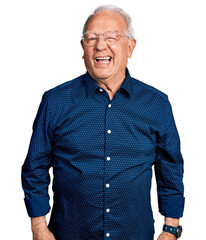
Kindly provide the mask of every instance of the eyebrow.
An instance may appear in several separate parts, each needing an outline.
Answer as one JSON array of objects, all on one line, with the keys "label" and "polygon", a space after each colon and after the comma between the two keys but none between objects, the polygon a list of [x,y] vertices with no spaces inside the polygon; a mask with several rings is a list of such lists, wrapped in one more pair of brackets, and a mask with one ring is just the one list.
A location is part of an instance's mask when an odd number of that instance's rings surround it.
[{"label": "eyebrow", "polygon": [[[89,32],[87,33],[91,32],[92,33],[103,34],[99,32],[95,31],[87,31],[83,33],[85,33]],[[117,30],[108,30],[104,32],[103,33],[108,32],[120,32]]]}]

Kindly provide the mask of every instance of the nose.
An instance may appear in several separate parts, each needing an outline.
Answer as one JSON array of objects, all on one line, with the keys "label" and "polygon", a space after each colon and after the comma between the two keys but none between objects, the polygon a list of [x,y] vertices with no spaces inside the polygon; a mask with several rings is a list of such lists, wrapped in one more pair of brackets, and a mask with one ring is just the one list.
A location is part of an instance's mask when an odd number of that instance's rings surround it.
[{"label": "nose", "polygon": [[104,39],[104,35],[102,34],[100,34],[97,42],[95,48],[96,46],[96,50],[99,51],[105,50],[107,47],[107,45]]}]

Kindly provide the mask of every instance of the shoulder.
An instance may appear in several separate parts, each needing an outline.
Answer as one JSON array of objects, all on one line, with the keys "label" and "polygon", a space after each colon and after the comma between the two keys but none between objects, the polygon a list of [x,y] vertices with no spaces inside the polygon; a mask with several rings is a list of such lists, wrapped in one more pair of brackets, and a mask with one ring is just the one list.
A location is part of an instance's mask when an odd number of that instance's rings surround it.
[{"label": "shoulder", "polygon": [[163,101],[168,101],[168,95],[163,92],[160,90],[154,87],[139,80],[135,78],[131,78],[133,83],[133,93],[134,95],[138,95],[140,94],[145,97],[148,96],[149,98],[149,96],[153,98],[157,98]]},{"label": "shoulder", "polygon": [[55,115],[68,110],[69,108],[78,103],[81,98],[85,95],[85,90],[83,81],[85,74],[59,85],[45,92],[42,99],[43,105],[46,105],[48,110],[49,110],[50,114]]},{"label": "shoulder", "polygon": [[83,81],[85,74],[78,77],[61,84],[51,89],[46,91],[44,94],[45,95],[50,99],[61,97],[61,98],[65,97],[69,97],[74,91],[82,87],[83,85]]}]

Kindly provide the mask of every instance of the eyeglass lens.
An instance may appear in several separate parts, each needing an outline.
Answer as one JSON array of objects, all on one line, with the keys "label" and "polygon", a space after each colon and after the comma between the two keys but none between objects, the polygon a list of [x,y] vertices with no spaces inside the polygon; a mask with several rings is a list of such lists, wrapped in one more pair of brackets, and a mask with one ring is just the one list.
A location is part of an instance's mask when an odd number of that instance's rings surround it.
[{"label": "eyeglass lens", "polygon": [[109,45],[115,45],[118,41],[120,36],[119,35],[117,32],[106,32],[103,34],[98,34],[90,32],[86,32],[83,37],[84,37],[84,41],[86,45],[92,46],[96,45],[97,42],[99,38],[99,35],[103,35],[104,37],[105,42]]}]

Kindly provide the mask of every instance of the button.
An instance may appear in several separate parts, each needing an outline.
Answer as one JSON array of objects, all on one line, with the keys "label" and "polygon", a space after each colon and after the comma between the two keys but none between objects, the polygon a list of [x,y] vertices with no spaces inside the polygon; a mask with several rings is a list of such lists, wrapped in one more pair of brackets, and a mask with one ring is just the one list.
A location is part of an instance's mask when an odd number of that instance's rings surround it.
[{"label": "button", "polygon": [[106,237],[110,237],[110,233],[106,233]]},{"label": "button", "polygon": [[103,89],[100,88],[99,91],[102,92],[103,92]]},{"label": "button", "polygon": [[107,183],[106,186],[108,189],[110,186],[110,184]]},{"label": "button", "polygon": [[110,211],[109,207],[107,210],[106,208],[106,212],[109,213]]},{"label": "button", "polygon": [[108,155],[107,160],[108,161],[112,160],[111,159]]},{"label": "button", "polygon": [[111,108],[111,104],[109,104],[108,107]]},{"label": "button", "polygon": [[107,134],[111,134],[111,130],[106,131],[109,133]]}]

